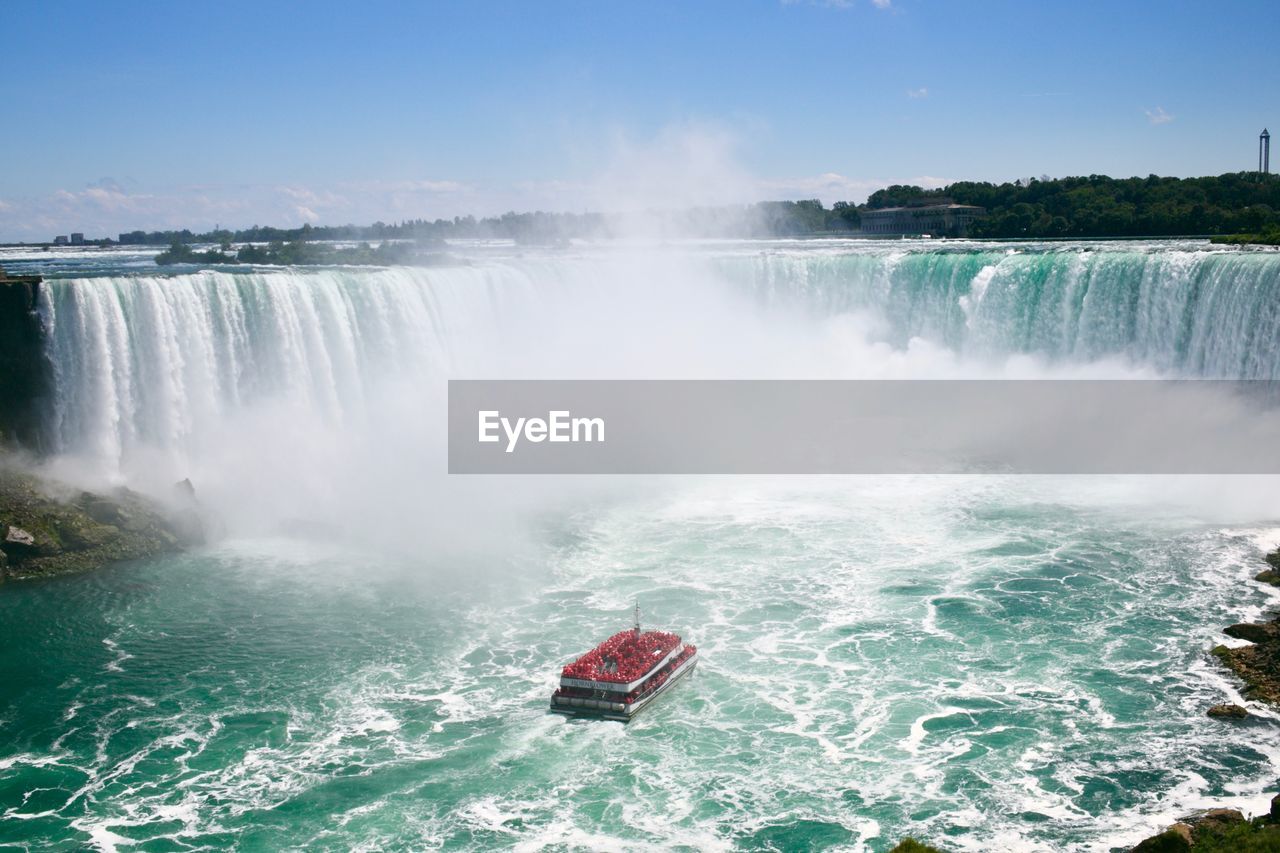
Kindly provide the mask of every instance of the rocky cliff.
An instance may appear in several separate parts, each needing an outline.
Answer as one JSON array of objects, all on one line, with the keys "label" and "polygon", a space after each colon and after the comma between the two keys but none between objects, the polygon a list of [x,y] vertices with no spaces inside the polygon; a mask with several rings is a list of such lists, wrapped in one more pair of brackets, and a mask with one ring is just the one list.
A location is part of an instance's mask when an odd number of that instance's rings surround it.
[{"label": "rocky cliff", "polygon": [[16,444],[36,451],[43,450],[41,425],[43,409],[47,405],[51,382],[51,368],[44,351],[44,330],[37,310],[41,280],[37,277],[9,277],[0,268],[0,443]]},{"label": "rocky cliff", "polygon": [[0,580],[30,578],[92,569],[120,561],[143,558],[177,550],[203,540],[203,530],[194,500],[176,490],[173,506],[165,506],[125,488],[105,494],[87,492],[39,478],[0,456]]}]

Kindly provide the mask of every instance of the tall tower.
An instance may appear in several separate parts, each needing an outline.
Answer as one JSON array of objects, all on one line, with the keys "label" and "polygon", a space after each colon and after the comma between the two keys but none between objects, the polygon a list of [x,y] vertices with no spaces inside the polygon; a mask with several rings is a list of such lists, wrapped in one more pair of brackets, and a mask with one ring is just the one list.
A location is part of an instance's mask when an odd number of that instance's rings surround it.
[{"label": "tall tower", "polygon": [[1263,175],[1269,174],[1269,155],[1270,135],[1267,129],[1264,128],[1259,138],[1260,145],[1259,150],[1259,173]]}]

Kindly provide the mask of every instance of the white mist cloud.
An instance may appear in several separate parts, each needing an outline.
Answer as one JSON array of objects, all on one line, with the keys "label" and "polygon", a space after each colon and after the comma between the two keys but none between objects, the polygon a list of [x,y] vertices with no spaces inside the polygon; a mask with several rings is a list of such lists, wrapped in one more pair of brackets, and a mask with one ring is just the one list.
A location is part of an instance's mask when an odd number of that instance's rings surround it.
[{"label": "white mist cloud", "polygon": [[1158,106],[1153,109],[1147,109],[1143,112],[1151,125],[1160,125],[1169,123],[1175,120],[1176,116],[1166,112],[1163,107]]},{"label": "white mist cloud", "polygon": [[955,181],[953,179],[926,175],[910,177],[884,178],[852,178],[833,171],[814,176],[762,180],[757,182],[758,197],[779,200],[806,198],[817,198],[828,204],[838,201],[861,203],[874,191],[896,184],[914,185],[929,189],[941,188]]},{"label": "white mist cloud", "polygon": [[920,88],[907,90],[906,94],[908,98],[915,99],[922,99],[928,97],[928,90],[925,86]]},{"label": "white mist cloud", "polygon": [[621,133],[615,133],[612,142],[613,152],[608,164],[589,181],[591,192],[590,206],[595,209],[628,211],[722,205],[752,201],[752,178],[738,163],[738,140],[735,134],[720,126],[695,122],[665,128],[650,139],[637,139]]}]

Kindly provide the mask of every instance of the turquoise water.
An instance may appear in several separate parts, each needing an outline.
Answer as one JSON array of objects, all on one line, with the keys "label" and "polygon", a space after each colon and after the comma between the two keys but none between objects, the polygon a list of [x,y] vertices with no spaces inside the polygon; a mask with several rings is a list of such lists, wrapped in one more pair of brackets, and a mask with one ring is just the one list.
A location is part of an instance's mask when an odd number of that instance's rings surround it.
[{"label": "turquoise water", "polygon": [[[886,850],[908,833],[956,851],[1089,851],[1125,848],[1195,807],[1228,804],[1259,812],[1280,780],[1275,712],[1230,727],[1204,716],[1209,704],[1240,700],[1235,684],[1206,654],[1226,624],[1260,615],[1277,593],[1250,580],[1280,535],[1275,483],[1267,478],[1182,479],[958,477],[597,480],[446,478],[440,441],[442,379],[457,376],[1280,376],[1279,253],[1209,251],[1197,244],[977,246],[781,242],[541,254],[490,246],[456,269],[194,271],[159,277],[137,260],[76,262],[45,294],[57,391],[49,413],[52,474],[88,485],[129,484],[162,492],[189,475],[217,536],[205,549],[83,576],[0,586],[0,849],[315,849]],[[678,631],[703,652],[697,672],[630,725],[567,720],[545,712],[560,666],[627,622],[638,598],[651,625]]]},{"label": "turquoise water", "polygon": [[[499,565],[435,565],[429,558],[389,561],[356,551],[283,539],[248,540],[87,576],[6,587],[1,596],[3,703],[0,707],[0,843],[92,842],[105,849],[314,848],[825,849],[883,850],[908,832],[966,850],[1107,850],[1195,805],[1226,799],[1259,809],[1280,767],[1273,718],[1229,729],[1203,715],[1206,705],[1236,696],[1205,655],[1218,628],[1261,607],[1267,594],[1250,583],[1262,540],[1280,530],[1227,529],[1150,512],[1143,485],[942,478],[672,486],[660,496],[575,512],[544,531],[543,548]],[[700,644],[704,659],[695,675],[630,725],[567,721],[545,711],[559,665],[625,621],[636,596],[654,619]]]}]

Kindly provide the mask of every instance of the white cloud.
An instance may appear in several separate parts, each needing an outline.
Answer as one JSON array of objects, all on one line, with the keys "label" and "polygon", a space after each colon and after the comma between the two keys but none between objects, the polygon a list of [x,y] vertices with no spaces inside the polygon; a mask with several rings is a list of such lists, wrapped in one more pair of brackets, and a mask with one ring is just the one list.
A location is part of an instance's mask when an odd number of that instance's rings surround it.
[{"label": "white cloud", "polygon": [[941,188],[955,181],[952,179],[928,175],[909,177],[885,178],[851,178],[835,172],[828,172],[821,175],[763,180],[756,183],[756,199],[782,200],[808,198],[818,198],[828,205],[837,201],[862,202],[874,191],[896,184],[921,186],[926,189]]},{"label": "white cloud", "polygon": [[1162,107],[1158,106],[1153,109],[1146,109],[1144,112],[1150,124],[1155,125],[1162,125],[1173,121],[1176,117],[1166,112]]},{"label": "white cloud", "polygon": [[[79,230],[92,237],[113,236],[123,231],[180,229],[207,230],[214,226],[243,227],[254,223],[292,228],[305,223],[339,224],[449,216],[472,212],[493,213],[498,200],[460,181],[419,179],[343,183],[330,188],[295,185],[226,185],[192,184],[151,191],[131,191],[108,177],[76,190],[61,188],[41,197],[9,197],[0,203],[0,239],[46,241],[57,235]],[[506,203],[519,203],[520,193],[507,193]]]},{"label": "white cloud", "polygon": [[891,7],[891,0],[872,0],[872,4],[877,8],[882,9],[887,9]]},{"label": "white cloud", "polygon": [[924,87],[919,87],[921,88],[907,90],[906,94],[908,98],[915,99],[922,99],[928,97],[928,89]]}]

